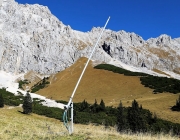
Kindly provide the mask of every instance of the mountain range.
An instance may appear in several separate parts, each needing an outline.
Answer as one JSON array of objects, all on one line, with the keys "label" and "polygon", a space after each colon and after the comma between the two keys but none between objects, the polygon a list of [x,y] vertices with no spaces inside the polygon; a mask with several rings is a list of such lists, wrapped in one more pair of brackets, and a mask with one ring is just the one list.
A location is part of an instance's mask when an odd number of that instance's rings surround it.
[{"label": "mountain range", "polygon": [[[25,73],[32,70],[40,74],[52,74],[63,70],[70,66],[81,57],[89,57],[92,50],[102,29],[101,27],[93,27],[91,31],[85,32],[74,30],[68,25],[66,25],[51,13],[48,7],[36,4],[32,5],[26,4],[19,4],[13,0],[4,0],[0,5],[0,70],[16,74]],[[92,58],[94,65],[104,63],[113,64],[123,68],[132,67],[134,71],[142,71],[146,72],[151,71],[151,73],[157,73],[157,71],[162,71],[168,74],[172,74],[179,75],[180,71],[180,38],[173,39],[169,36],[164,34],[156,38],[152,38],[145,40],[140,36],[134,33],[130,33],[122,30],[117,32],[106,28]]]},{"label": "mountain range", "polygon": [[[43,105],[62,108],[64,104],[56,103],[55,100],[61,100],[68,101],[86,62],[89,57],[103,27],[94,27],[88,32],[83,32],[72,29],[69,25],[65,25],[56,17],[52,14],[48,7],[37,4],[32,5],[26,4],[19,4],[13,0],[4,0],[0,2],[0,88],[5,87],[7,91],[17,94],[20,92],[24,94],[35,84],[39,82],[45,76],[49,76],[50,84],[45,88],[38,91],[37,94],[31,93],[32,98],[44,99]],[[140,36],[134,33],[130,33],[122,30],[117,32],[106,28],[103,34],[83,77],[73,101],[78,102],[85,100],[93,104],[96,98],[98,102],[103,98],[107,106],[118,106],[121,99],[124,106],[130,106],[132,100],[136,99],[145,108],[156,113],[158,117],[174,122],[180,122],[179,113],[169,110],[174,104],[179,95],[165,92],[160,94],[154,94],[152,89],[142,85],[139,77],[131,76],[126,76],[108,71],[104,70],[94,69],[95,65],[103,63],[111,64],[131,71],[147,73],[152,75],[172,77],[180,80],[180,38],[173,39],[169,36],[164,34],[156,38],[152,38],[145,40]],[[18,82],[20,80],[29,80],[29,84],[24,86],[24,91],[19,89]]]}]

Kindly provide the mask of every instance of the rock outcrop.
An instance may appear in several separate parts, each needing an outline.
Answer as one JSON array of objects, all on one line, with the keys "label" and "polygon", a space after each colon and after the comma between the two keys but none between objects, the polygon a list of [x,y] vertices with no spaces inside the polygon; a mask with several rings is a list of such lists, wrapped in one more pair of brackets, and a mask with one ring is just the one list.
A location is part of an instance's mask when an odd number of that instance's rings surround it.
[{"label": "rock outcrop", "polygon": [[[0,6],[0,70],[3,70],[7,72],[18,73],[26,72],[32,70],[42,74],[49,74],[61,71],[73,64],[77,59],[83,56],[87,57],[89,56],[102,28],[99,27],[95,28],[88,32],[82,32],[74,30],[69,26],[65,25],[54,16],[47,7],[36,4],[32,5],[27,4],[25,5],[19,4],[13,0],[3,0]],[[109,63],[113,58],[126,64],[138,67],[146,67],[149,69],[157,68],[156,69],[180,72],[180,38],[174,39],[167,35],[162,35],[157,38],[151,38],[146,41],[141,37],[134,33],[130,33],[123,31],[116,32],[108,29],[106,29],[98,46],[92,58],[101,62]],[[102,46],[105,42],[108,46],[108,51],[104,51]]]}]

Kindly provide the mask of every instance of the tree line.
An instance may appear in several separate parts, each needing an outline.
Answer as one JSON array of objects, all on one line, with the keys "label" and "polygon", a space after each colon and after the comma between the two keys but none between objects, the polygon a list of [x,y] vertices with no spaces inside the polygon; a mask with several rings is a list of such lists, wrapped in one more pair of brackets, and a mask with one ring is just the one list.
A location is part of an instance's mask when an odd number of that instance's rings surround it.
[{"label": "tree line", "polygon": [[[162,132],[167,133],[171,131],[175,135],[180,133],[180,124],[176,123],[174,123],[159,118],[154,114],[152,114],[149,110],[145,109],[144,110],[141,104],[140,106],[136,100],[132,101],[132,105],[129,107],[124,107],[121,101],[120,102],[118,107],[106,106],[102,98],[99,104],[95,98],[95,102],[92,104],[90,104],[86,101],[85,100],[79,103],[74,103],[74,123],[88,124],[92,123],[98,125],[104,125],[105,127],[112,126],[116,126],[118,132],[125,131],[131,131],[135,133],[138,132],[150,132],[157,133]],[[23,107],[23,113],[26,114],[34,113],[57,119],[63,122],[62,118],[63,114],[63,110],[59,109],[59,108],[43,106],[40,102],[44,101],[34,98],[33,101],[29,93],[27,93],[24,97],[20,94],[17,96],[9,92],[4,89],[0,89],[0,104],[2,108],[6,103],[9,105],[19,105],[19,103],[23,104],[22,109]],[[66,104],[68,102],[62,101],[56,101]],[[177,101],[178,106],[180,102],[180,96],[178,100]]]}]

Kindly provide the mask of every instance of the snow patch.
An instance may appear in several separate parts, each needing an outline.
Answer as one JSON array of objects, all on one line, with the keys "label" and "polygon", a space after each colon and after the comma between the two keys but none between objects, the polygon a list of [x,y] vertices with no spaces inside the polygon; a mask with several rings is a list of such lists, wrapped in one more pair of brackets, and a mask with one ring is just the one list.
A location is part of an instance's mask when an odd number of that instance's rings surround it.
[{"label": "snow patch", "polygon": [[[0,71],[0,88],[6,88],[6,90],[16,95],[18,95],[20,91],[23,95],[26,95],[27,91],[24,91],[20,89],[18,89],[19,84],[15,81],[19,78],[23,79],[24,75],[24,74],[15,75],[13,74],[2,71]],[[41,103],[45,106],[51,107],[55,107],[59,108],[64,109],[64,107],[65,105],[61,103],[58,103],[54,100],[48,99],[45,97],[34,93],[30,93],[31,97],[33,98],[37,98],[41,100],[43,100],[45,101]]]}]

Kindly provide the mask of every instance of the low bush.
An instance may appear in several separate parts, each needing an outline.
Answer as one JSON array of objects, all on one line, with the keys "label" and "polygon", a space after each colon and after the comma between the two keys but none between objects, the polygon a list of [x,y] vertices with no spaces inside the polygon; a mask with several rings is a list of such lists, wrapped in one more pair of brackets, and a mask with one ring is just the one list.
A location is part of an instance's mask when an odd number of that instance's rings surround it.
[{"label": "low bush", "polygon": [[19,83],[19,88],[22,89],[23,89],[23,85],[31,83],[26,79],[25,80],[21,80],[17,83]]},{"label": "low bush", "polygon": [[36,84],[31,88],[31,92],[34,93],[41,89],[42,89],[49,85],[50,82],[48,81],[49,77],[44,77],[41,81]]},{"label": "low bush", "polygon": [[1,93],[4,100],[4,104],[6,105],[15,106],[20,106],[18,105],[23,103],[23,101],[24,97],[21,95],[16,96],[12,93],[5,90],[7,89],[4,88],[2,89],[0,89],[0,93]]},{"label": "low bush", "polygon": [[146,76],[149,75],[144,73],[138,72],[133,72],[126,70],[122,68],[117,67],[113,65],[107,64],[100,64],[94,67],[94,68],[98,69],[102,69],[110,71],[117,73],[126,75],[127,76]]},{"label": "low bush", "polygon": [[149,88],[154,89],[154,93],[157,93],[168,92],[176,94],[180,92],[180,80],[174,79],[172,78],[162,77],[147,75],[149,76],[144,77],[140,77],[141,83],[142,84]]},{"label": "low bush", "polygon": [[58,108],[52,107],[43,106],[39,101],[37,102],[38,101],[33,101],[33,108],[32,112],[39,115],[43,115],[47,117],[54,118],[62,121],[63,111],[63,110]]},{"label": "low bush", "polygon": [[180,111],[180,94],[179,97],[176,101],[176,105],[174,105],[171,109],[171,110],[176,111]]}]

